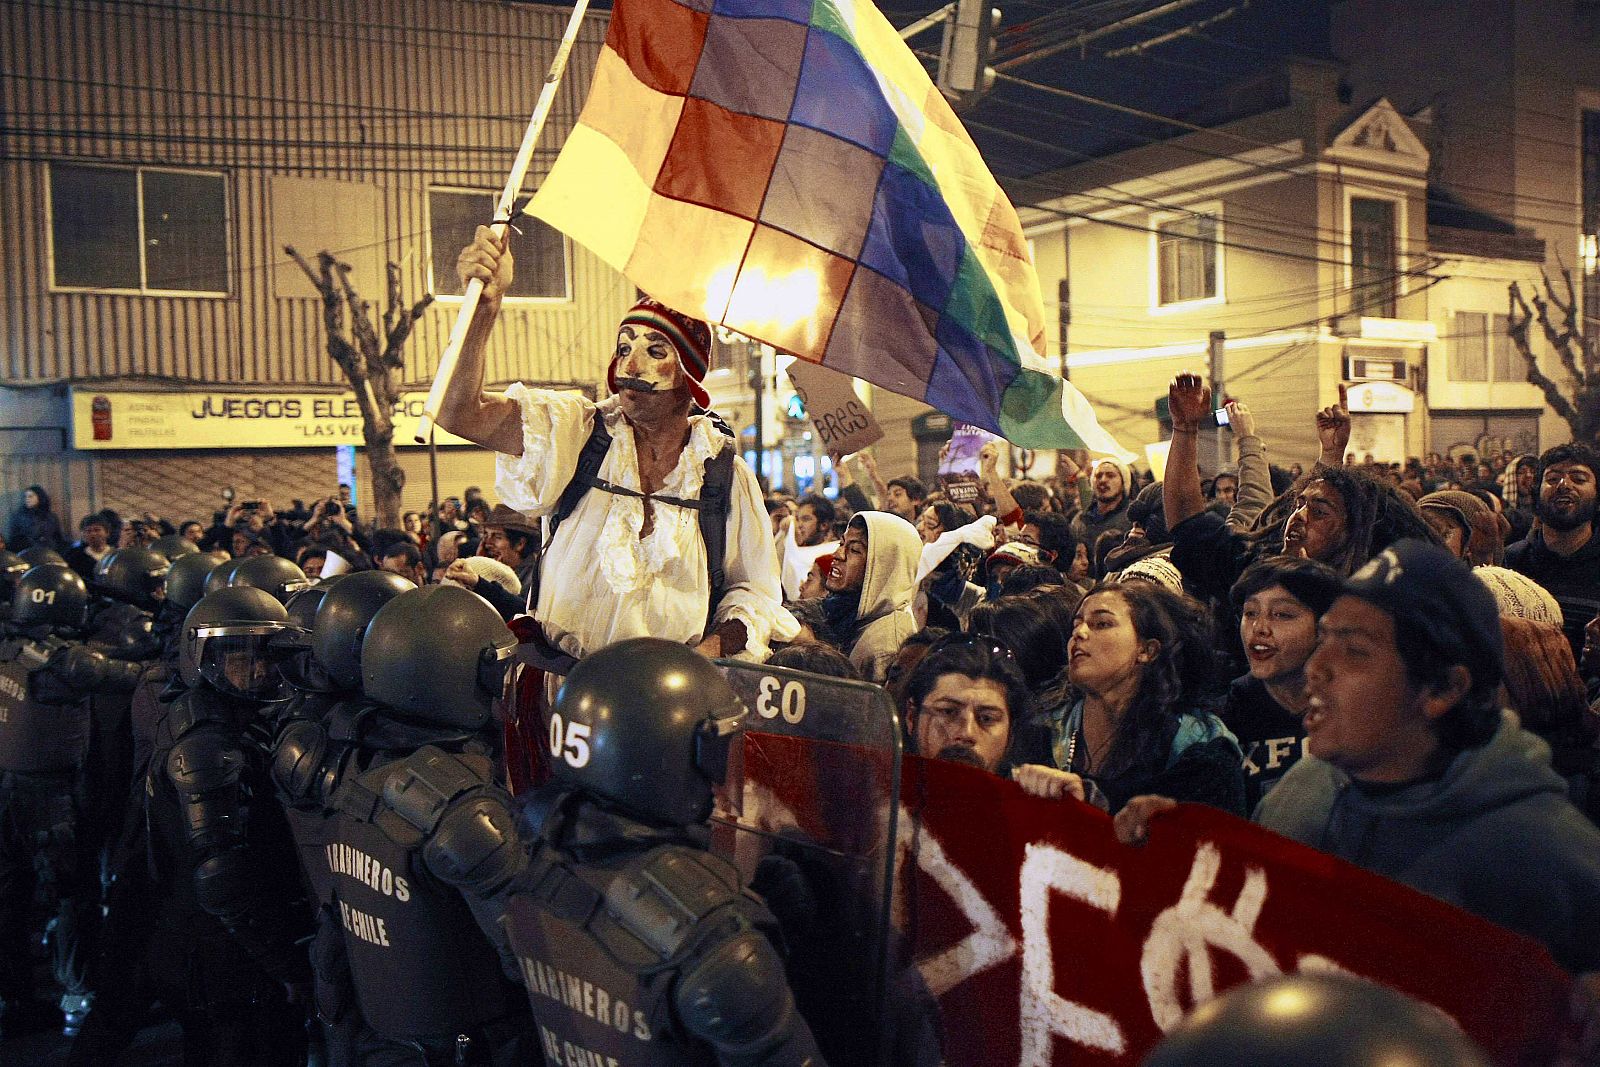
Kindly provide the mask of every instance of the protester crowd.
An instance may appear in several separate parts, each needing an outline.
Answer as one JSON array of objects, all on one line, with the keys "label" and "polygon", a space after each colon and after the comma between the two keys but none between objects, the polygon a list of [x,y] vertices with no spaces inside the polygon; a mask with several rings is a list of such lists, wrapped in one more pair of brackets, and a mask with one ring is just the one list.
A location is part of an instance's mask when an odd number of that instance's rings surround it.
[{"label": "protester crowd", "polygon": [[[542,762],[602,805],[632,845],[704,819],[699,791],[680,817],[666,771],[647,797],[583,776],[607,729],[657,737],[648,669],[621,694],[602,676],[581,700],[559,681],[628,637],[886,686],[912,752],[1011,777],[1029,794],[1098,805],[1134,845],[1179,801],[1213,805],[1534,937],[1588,989],[1600,964],[1600,702],[1600,542],[1593,537],[1600,452],[1576,442],[1533,455],[1429,456],[1393,466],[1348,454],[1349,412],[1335,403],[1304,429],[1321,451],[1310,470],[1276,466],[1245,402],[1229,403],[1238,467],[1201,475],[1195,436],[1213,404],[1203,381],[1183,374],[1171,386],[1172,446],[1163,482],[1114,460],[1062,459],[1049,479],[1004,475],[1001,447],[986,445],[976,475],[938,485],[880,471],[870,454],[835,458],[833,482],[800,495],[765,491],[742,461],[718,474],[719,428],[703,404],[704,327],[645,300],[623,322],[613,398],[598,404],[517,387],[493,407],[456,409],[501,454],[495,502],[474,487],[388,529],[367,520],[343,485],[307,504],[231,499],[213,516],[85,515],[70,542],[42,487],[28,488],[0,560],[9,621],[1,658],[16,706],[43,701],[76,733],[46,765],[0,733],[1,1035],[36,1025],[59,993],[78,1063],[109,1063],[156,1002],[183,1023],[190,1063],[300,1063],[311,1049],[333,1062],[495,1062],[565,1061],[538,1005],[563,978],[527,967],[497,932],[549,875],[541,848],[593,864],[594,815],[523,810]],[[814,1050],[802,1024],[735,1039],[694,1014],[726,994],[725,973],[692,967],[701,1001],[674,1000],[674,1023],[731,1062],[787,1062],[774,1050]],[[624,674],[673,657],[648,644],[610,669]],[[47,919],[55,955],[46,981],[30,947]],[[451,995],[418,1001],[418,972],[445,974]],[[431,902],[424,925],[382,907],[411,896]],[[372,915],[352,906],[341,876],[377,893]],[[514,645],[525,672],[510,694],[502,686]],[[485,257],[478,276],[508,281],[509,267]],[[585,719],[634,692],[639,706]],[[651,407],[682,386],[682,410]],[[522,845],[515,825],[547,827]],[[739,930],[773,921],[757,908]]]}]

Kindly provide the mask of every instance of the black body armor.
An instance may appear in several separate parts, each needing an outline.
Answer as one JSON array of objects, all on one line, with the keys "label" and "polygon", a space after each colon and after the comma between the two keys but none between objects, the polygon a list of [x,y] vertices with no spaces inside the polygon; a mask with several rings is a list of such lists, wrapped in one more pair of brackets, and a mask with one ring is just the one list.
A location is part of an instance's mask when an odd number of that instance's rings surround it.
[{"label": "black body armor", "polygon": [[776,925],[760,900],[745,890],[736,868],[691,843],[685,830],[657,830],[570,795],[555,805],[529,864],[504,893],[503,928],[526,985],[546,1058],[551,1062],[598,1062],[665,1067],[687,1064],[820,1066],[822,1060],[809,1029],[797,1012],[780,957],[767,935]]},{"label": "black body armor", "polygon": [[460,891],[445,877],[457,869],[439,846],[456,834],[457,819],[473,820],[480,795],[495,795],[491,806],[505,812],[505,799],[494,785],[491,761],[477,754],[452,755],[434,747],[425,747],[357,774],[347,774],[333,799],[336,813],[322,859],[331,884],[357,999],[367,1026],[390,1041],[436,1039],[444,1035],[480,1033],[490,1024],[521,1012],[518,993],[503,973],[498,953],[486,939]]},{"label": "black body armor", "polygon": [[91,718],[88,700],[95,692],[131,692],[138,679],[138,666],[112,661],[82,645],[52,637],[39,639],[13,638],[0,642],[0,771],[33,774],[74,773],[82,766],[89,744]]},{"label": "black body armor", "polygon": [[199,913],[215,920],[255,966],[281,983],[304,983],[308,975],[304,954],[297,942],[308,930],[309,911],[300,899],[291,839],[280,809],[272,800],[268,773],[266,725],[255,705],[202,687],[188,690],[171,702],[158,722],[145,783],[153,880],[171,894],[181,913]]}]

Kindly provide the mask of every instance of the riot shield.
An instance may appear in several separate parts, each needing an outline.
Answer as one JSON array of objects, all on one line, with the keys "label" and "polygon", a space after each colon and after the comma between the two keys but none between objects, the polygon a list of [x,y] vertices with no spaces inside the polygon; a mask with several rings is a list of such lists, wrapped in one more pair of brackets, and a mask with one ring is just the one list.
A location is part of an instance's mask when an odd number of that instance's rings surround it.
[{"label": "riot shield", "polygon": [[829,1063],[884,1063],[893,1032],[887,988],[893,953],[890,930],[902,745],[899,721],[886,691],[876,685],[737,661],[717,662],[749,710],[743,744],[735,752],[713,821],[713,849],[737,863],[780,921],[789,950],[789,972],[799,1006]]}]

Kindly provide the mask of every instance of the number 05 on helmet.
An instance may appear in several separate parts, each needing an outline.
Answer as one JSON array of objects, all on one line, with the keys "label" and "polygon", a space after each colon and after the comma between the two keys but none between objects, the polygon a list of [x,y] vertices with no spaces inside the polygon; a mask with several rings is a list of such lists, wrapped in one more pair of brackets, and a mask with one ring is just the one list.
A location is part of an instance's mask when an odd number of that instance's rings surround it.
[{"label": "number 05 on helmet", "polygon": [[687,646],[663,639],[642,637],[623,641],[589,655],[576,665],[557,694],[549,725],[550,764],[555,777],[657,825],[687,826],[704,822],[712,811],[713,786],[725,780],[731,743],[744,724],[747,710],[716,666]]}]

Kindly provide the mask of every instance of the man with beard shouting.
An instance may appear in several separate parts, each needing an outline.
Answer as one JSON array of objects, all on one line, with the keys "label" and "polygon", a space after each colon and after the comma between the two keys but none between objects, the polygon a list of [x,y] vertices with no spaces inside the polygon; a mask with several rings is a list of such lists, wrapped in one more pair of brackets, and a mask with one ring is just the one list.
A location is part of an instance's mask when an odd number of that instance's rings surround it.
[{"label": "man with beard shouting", "polygon": [[1581,661],[1585,625],[1600,610],[1600,540],[1592,536],[1596,507],[1596,477],[1600,470],[1600,453],[1592,446],[1576,442],[1552,447],[1540,457],[1535,527],[1525,539],[1505,549],[1505,566],[1530,577],[1554,596],[1563,611],[1565,632],[1576,657]]}]

